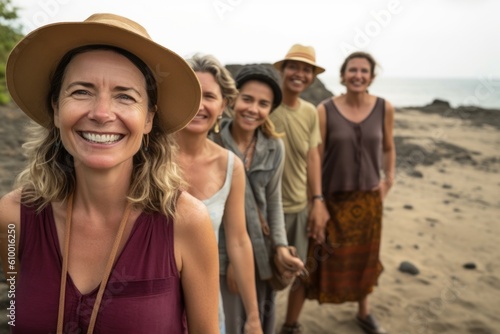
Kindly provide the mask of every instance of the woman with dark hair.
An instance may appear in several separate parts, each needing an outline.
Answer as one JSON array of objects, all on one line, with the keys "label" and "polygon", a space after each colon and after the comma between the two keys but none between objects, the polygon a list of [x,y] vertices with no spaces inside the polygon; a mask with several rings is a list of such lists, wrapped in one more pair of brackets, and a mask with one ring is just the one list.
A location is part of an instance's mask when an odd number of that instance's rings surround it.
[{"label": "woman with dark hair", "polygon": [[[282,134],[277,133],[269,116],[281,102],[281,93],[278,74],[273,68],[262,65],[246,65],[240,69],[235,79],[239,92],[232,106],[232,119],[222,119],[219,134],[212,134],[212,138],[234,153],[243,161],[247,177],[245,200],[245,212],[247,227],[253,247],[256,266],[255,278],[260,317],[264,333],[271,334],[275,332],[275,298],[276,294],[268,280],[272,274],[269,260],[275,249],[278,255],[278,267],[284,271],[283,275],[298,276],[304,267],[300,259],[291,255],[288,249],[281,195],[281,181],[284,163],[284,146],[281,138]],[[227,260],[225,243],[221,233],[219,251],[221,258],[220,266],[225,274],[221,275],[220,282],[226,319],[226,327],[229,333],[243,333],[242,322],[245,318],[244,308],[238,292],[238,286],[234,276],[233,263]],[[259,214],[266,222],[268,230],[262,226]]]},{"label": "woman with dark hair", "polygon": [[318,106],[322,143],[319,147],[322,164],[322,183],[323,193],[331,218],[325,229],[326,242],[322,244],[313,244],[309,245],[308,260],[314,262],[308,264],[316,268],[305,282],[305,297],[324,303],[358,302],[358,312],[355,319],[363,330],[369,333],[387,333],[378,323],[369,308],[368,297],[373,290],[383,269],[379,256],[382,227],[383,200],[392,186],[395,174],[395,148],[393,136],[394,118],[394,109],[388,101],[368,93],[368,88],[375,78],[376,62],[370,54],[362,52],[355,52],[346,58],[340,69],[341,82],[346,88],[346,93],[326,100]]}]

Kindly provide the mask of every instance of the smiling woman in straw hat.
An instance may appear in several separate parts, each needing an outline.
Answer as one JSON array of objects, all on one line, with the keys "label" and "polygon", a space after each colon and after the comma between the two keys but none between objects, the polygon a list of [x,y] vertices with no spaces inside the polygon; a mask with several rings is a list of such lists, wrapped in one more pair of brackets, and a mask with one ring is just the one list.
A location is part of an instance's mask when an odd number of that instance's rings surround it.
[{"label": "smiling woman in straw hat", "polygon": [[[274,63],[275,68],[281,71],[282,78],[281,87],[283,98],[282,103],[270,116],[278,131],[285,133],[285,163],[282,182],[282,191],[286,230],[289,243],[297,248],[300,257],[305,263],[309,237],[321,244],[324,240],[323,230],[329,217],[323,198],[321,190],[321,164],[318,150],[318,146],[321,142],[318,117],[315,106],[300,98],[301,93],[310,86],[317,75],[325,70],[316,63],[316,56],[314,47],[295,44],[289,50],[283,59]],[[297,284],[294,289],[290,289],[286,320],[282,333],[297,333],[299,325],[295,324],[301,309],[304,291],[302,284]]]},{"label": "smiling woman in straw hat", "polygon": [[1,253],[4,273],[15,284],[15,323],[12,333],[84,332],[117,333],[194,333],[217,333],[218,268],[216,243],[206,208],[183,190],[183,182],[175,162],[175,145],[171,133],[183,128],[197,113],[202,91],[195,74],[181,57],[151,40],[145,29],[134,21],[112,14],[95,14],[83,22],[66,22],[44,26],[26,36],[10,53],[6,70],[8,88],[18,107],[36,123],[31,130],[32,136],[24,146],[28,159],[28,166],[18,177],[15,189],[0,200]]}]

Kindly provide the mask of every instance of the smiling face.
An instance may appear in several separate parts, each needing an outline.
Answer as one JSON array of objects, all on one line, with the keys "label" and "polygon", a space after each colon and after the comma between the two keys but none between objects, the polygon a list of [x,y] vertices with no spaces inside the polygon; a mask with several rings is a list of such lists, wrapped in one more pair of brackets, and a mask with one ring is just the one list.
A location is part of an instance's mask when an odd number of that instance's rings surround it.
[{"label": "smiling face", "polygon": [[237,131],[242,131],[253,132],[265,122],[271,111],[273,98],[273,92],[270,86],[258,80],[251,80],[244,83],[236,100],[233,108],[234,112],[234,120],[233,125]]},{"label": "smiling face", "polygon": [[60,131],[61,140],[66,150],[73,156],[76,167],[81,166],[92,168],[111,168],[126,163],[132,165],[132,159],[141,146],[143,136],[151,131],[153,118],[153,113],[148,111],[148,98],[145,79],[140,70],[127,58],[115,52],[106,50],[95,50],[76,55],[70,62],[65,70],[58,101],[53,104],[55,125]]},{"label": "smiling face", "polygon": [[282,86],[284,90],[296,94],[300,94],[310,86],[314,79],[314,66],[301,61],[287,60],[284,66],[283,71],[283,82]]},{"label": "smiling face", "polygon": [[346,87],[348,91],[355,92],[365,92],[373,81],[373,77],[372,66],[369,61],[365,58],[360,57],[356,57],[349,60],[346,64],[344,72],[342,74],[342,82]]},{"label": "smiling face", "polygon": [[211,73],[205,72],[195,72],[202,88],[202,98],[199,110],[197,114],[194,118],[182,131],[201,133],[208,133],[215,123],[218,117],[222,114],[226,104],[225,100],[222,95],[221,89],[215,78]]}]

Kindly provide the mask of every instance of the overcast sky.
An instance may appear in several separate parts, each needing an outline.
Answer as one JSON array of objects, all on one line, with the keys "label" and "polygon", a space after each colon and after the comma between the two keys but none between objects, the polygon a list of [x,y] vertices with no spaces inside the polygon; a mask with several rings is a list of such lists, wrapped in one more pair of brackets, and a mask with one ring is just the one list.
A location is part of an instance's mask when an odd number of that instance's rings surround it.
[{"label": "overcast sky", "polygon": [[238,63],[273,62],[282,59],[292,44],[297,43],[314,46],[317,54],[317,62],[327,70],[326,74],[336,76],[343,60],[348,53],[355,50],[363,50],[372,53],[381,66],[379,74],[388,77],[429,77],[500,78],[500,1],[496,0],[276,0],[87,0],[12,0],[19,10],[26,33],[44,24],[61,21],[82,21],[92,14],[98,12],[110,12],[128,17],[142,24],[156,41],[184,57],[188,57],[197,52],[213,54],[224,64]]}]

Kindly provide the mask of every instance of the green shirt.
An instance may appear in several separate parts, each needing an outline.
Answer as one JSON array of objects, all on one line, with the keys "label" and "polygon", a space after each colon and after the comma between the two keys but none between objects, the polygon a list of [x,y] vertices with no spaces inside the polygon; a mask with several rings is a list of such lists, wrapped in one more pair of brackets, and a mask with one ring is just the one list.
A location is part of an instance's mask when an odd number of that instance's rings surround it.
[{"label": "green shirt", "polygon": [[307,205],[307,154],[310,149],[316,149],[321,142],[321,138],[317,111],[314,105],[302,99],[299,99],[299,106],[293,109],[282,104],[275,110],[271,113],[270,117],[275,125],[277,132],[286,133],[283,139],[285,146],[285,162],[282,180],[282,187],[283,207],[285,213],[295,213],[304,209]]}]

